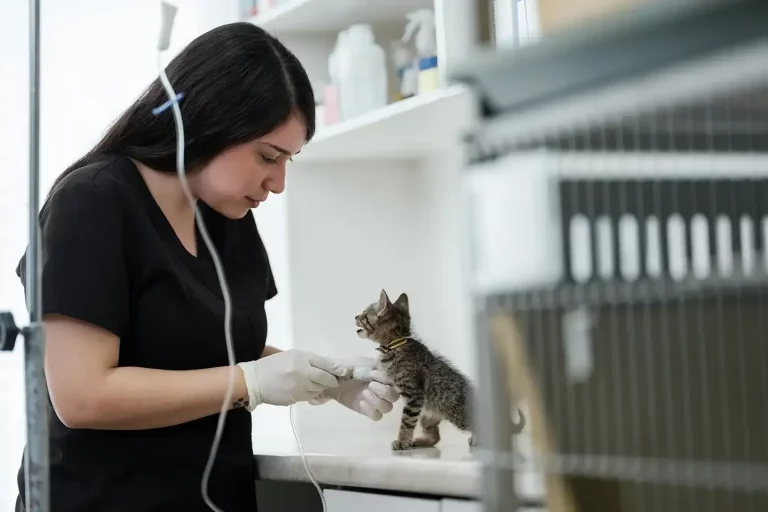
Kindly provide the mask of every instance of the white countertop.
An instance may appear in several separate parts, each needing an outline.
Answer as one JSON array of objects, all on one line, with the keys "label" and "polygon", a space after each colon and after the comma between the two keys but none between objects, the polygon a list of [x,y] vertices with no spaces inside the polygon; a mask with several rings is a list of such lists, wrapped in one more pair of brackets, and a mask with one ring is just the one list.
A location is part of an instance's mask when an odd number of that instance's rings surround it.
[{"label": "white countertop", "polygon": [[[399,407],[378,423],[351,417],[348,411],[327,404],[320,407],[301,407],[296,410],[296,421],[309,466],[317,480],[322,484],[458,497],[478,497],[480,490],[480,463],[472,457],[467,441],[469,436],[446,424],[441,426],[442,441],[434,448],[393,452],[389,446],[396,437],[400,416]],[[255,417],[254,448],[262,480],[309,481],[291,430],[286,410]],[[535,499],[542,496],[540,478],[532,474],[519,474],[516,480],[520,495]],[[257,423],[263,424],[287,423],[286,431],[260,433]]]}]

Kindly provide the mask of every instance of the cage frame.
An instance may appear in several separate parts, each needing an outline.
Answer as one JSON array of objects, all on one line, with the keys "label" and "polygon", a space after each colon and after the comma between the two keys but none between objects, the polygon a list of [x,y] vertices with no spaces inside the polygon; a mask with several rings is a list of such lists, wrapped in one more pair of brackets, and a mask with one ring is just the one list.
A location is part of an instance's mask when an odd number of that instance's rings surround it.
[{"label": "cage frame", "polygon": [[[465,139],[468,156],[466,173],[472,173],[476,166],[565,134],[558,127],[578,125],[589,129],[675,105],[685,104],[761,84],[768,84],[768,59],[758,60],[754,57],[768,55],[768,2],[757,0],[658,2],[546,37],[536,44],[501,51],[481,50],[451,71],[451,79],[473,87],[481,113],[481,122]],[[512,454],[512,436],[508,419],[509,395],[499,352],[490,336],[489,315],[496,311],[533,305],[529,292],[517,290],[487,292],[473,288],[474,326],[477,347],[479,396],[477,429],[480,446],[477,453],[482,465],[481,490],[485,512],[513,511],[522,500],[515,493],[515,477],[509,460]],[[600,295],[592,290],[582,288],[579,301]],[[652,287],[632,288],[654,291]]]}]

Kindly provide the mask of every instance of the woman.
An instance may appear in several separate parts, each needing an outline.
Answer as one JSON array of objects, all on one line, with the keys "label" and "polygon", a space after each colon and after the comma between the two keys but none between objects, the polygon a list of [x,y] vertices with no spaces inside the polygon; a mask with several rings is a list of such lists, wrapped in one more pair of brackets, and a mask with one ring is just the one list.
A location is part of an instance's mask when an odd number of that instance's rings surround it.
[{"label": "woman", "polygon": [[[50,418],[51,503],[53,512],[206,510],[199,487],[230,376],[223,327],[223,300],[211,258],[195,227],[194,214],[175,174],[175,128],[170,110],[157,116],[151,110],[167,100],[161,85],[156,79],[87,155],[67,169],[55,183],[41,212],[42,262],[42,311],[47,333],[46,372],[52,407]],[[180,106],[185,126],[188,179],[225,269],[233,301],[232,336],[238,365],[233,401],[209,484],[210,499],[226,512],[255,510],[255,461],[251,450],[251,410],[260,403],[282,405],[303,401],[322,402],[331,398],[377,421],[399,396],[386,382],[336,381],[341,366],[320,356],[296,350],[281,352],[265,345],[267,328],[264,304],[277,293],[266,252],[250,210],[284,189],[286,165],[315,132],[314,98],[307,75],[298,60],[277,40],[252,24],[238,23],[217,28],[196,39],[168,65],[167,73],[176,90],[185,94]],[[19,510],[23,510],[23,469],[19,471]],[[16,270],[24,282],[25,258]]]}]

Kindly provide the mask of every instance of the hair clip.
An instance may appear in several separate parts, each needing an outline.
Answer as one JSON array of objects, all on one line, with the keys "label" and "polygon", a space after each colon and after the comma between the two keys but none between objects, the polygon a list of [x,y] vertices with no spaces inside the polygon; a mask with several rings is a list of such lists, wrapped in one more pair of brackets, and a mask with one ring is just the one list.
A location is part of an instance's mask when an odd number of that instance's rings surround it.
[{"label": "hair clip", "polygon": [[184,97],[184,93],[178,93],[174,99],[170,99],[161,105],[157,107],[152,110],[153,115],[158,115],[170,107],[174,102],[177,103]]}]

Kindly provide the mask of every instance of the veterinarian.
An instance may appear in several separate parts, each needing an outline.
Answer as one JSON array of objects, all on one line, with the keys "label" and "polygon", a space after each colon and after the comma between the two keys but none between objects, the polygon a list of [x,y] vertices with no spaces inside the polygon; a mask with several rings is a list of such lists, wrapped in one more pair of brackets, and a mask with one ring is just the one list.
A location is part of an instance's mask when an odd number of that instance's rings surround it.
[{"label": "veterinarian", "polygon": [[[199,490],[230,375],[223,327],[224,304],[211,257],[197,232],[193,211],[183,193],[175,168],[176,133],[172,115],[153,115],[152,110],[168,99],[158,79],[125,111],[92,150],[66,170],[54,184],[40,214],[42,245],[42,312],[47,335],[45,367],[52,408],[50,416],[51,512],[208,511]],[[306,72],[295,56],[265,31],[247,22],[218,27],[194,40],[168,65],[167,72],[177,91],[185,93],[181,105],[186,135],[186,161],[189,183],[223,263],[233,300],[232,335],[238,367],[233,401],[208,487],[211,500],[225,512],[256,511],[255,486],[257,475],[251,442],[252,420],[249,410],[261,404],[286,405],[303,401],[322,402],[332,399],[376,421],[391,410],[398,395],[388,383],[337,380],[342,365],[315,354],[296,350],[282,352],[265,344],[268,329],[264,303],[278,292],[251,209],[284,190],[287,163],[315,133],[315,102]],[[16,511],[24,511],[24,472],[21,466]],[[16,271],[24,283],[26,261],[23,257]]]}]

